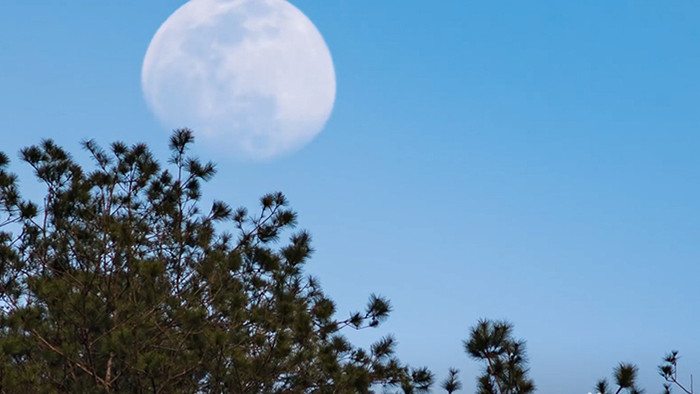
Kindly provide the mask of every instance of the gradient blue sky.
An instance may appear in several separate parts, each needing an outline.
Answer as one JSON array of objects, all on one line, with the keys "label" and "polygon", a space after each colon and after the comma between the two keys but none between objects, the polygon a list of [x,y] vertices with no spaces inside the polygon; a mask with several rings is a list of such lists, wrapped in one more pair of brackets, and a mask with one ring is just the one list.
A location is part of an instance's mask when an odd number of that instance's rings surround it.
[{"label": "gradient blue sky", "polygon": [[[660,392],[661,380],[655,368],[666,351],[681,350],[681,375],[700,374],[700,242],[700,72],[700,3],[689,1],[457,1],[422,2],[353,0],[294,0],[323,33],[334,59],[338,81],[337,105],[326,128],[310,145],[295,154],[265,163],[249,163],[199,148],[199,155],[218,161],[219,175],[205,191],[234,205],[253,205],[260,194],[277,190],[285,192],[300,215],[300,224],[314,235],[316,252],[308,268],[337,302],[342,315],[363,305],[373,291],[391,298],[396,311],[382,329],[351,336],[362,344],[389,331],[398,337],[400,357],[414,364],[430,366],[442,379],[448,366],[460,367],[466,392],[473,392],[478,365],[464,355],[461,342],[480,317],[503,318],[515,323],[517,335],[528,341],[533,376],[542,393],[586,393],[620,361],[636,361],[648,392]],[[168,135],[147,110],[140,88],[140,65],[153,33],[183,0],[123,0],[118,2],[14,0],[5,3],[0,18],[0,150],[13,154],[22,147],[50,136],[80,157],[79,140],[93,137],[105,145],[114,140],[147,142],[164,157]],[[24,182],[29,193],[36,189],[34,182]]]}]

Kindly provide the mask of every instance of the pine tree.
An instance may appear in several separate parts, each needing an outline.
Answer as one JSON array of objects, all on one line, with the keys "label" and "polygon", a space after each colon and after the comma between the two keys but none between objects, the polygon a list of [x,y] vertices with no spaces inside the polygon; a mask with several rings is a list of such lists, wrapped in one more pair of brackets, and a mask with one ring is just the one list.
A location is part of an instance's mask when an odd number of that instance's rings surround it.
[{"label": "pine tree", "polygon": [[177,130],[171,138],[169,168],[163,168],[144,144],[130,146],[116,141],[107,152],[91,140],[82,144],[94,161],[94,168],[84,169],[51,140],[21,150],[21,158],[33,168],[37,178],[46,186],[46,194],[40,204],[21,197],[17,177],[8,171],[8,156],[0,155],[0,392],[161,393],[302,393],[306,392],[331,393],[369,392],[378,385],[401,388],[407,392],[426,391],[432,382],[432,374],[425,369],[410,369],[394,356],[396,343],[392,337],[382,338],[368,349],[356,348],[342,334],[343,329],[377,327],[392,310],[387,299],[372,295],[363,311],[338,320],[334,302],[323,292],[317,281],[302,270],[312,252],[310,235],[303,231],[291,232],[298,218],[280,192],[262,196],[259,210],[253,214],[218,201],[202,212],[201,185],[215,176],[215,165],[188,156],[188,147],[194,142],[191,130]]},{"label": "pine tree", "polygon": [[691,382],[689,387],[684,386],[678,379],[677,373],[678,361],[679,358],[678,351],[674,350],[665,356],[662,364],[658,367],[660,375],[662,376],[667,383],[664,384],[664,394],[670,394],[674,385],[687,394],[693,394],[693,387],[692,374],[690,378]]},{"label": "pine tree", "polygon": [[461,382],[458,380],[458,376],[459,370],[454,368],[450,368],[448,377],[442,382],[441,387],[449,394],[451,394],[459,390],[461,390],[462,386]]},{"label": "pine tree", "polygon": [[[641,394],[644,390],[638,389],[636,381],[637,379],[638,369],[634,364],[628,363],[620,363],[613,371],[615,383],[618,387],[614,394],[622,393],[624,389],[630,394]],[[606,379],[602,379],[595,385],[596,392],[600,394],[612,394]]]},{"label": "pine tree", "polygon": [[[687,394],[693,394],[692,374],[690,378],[691,380],[689,387],[684,386],[678,379],[677,375],[678,359],[679,359],[678,352],[674,350],[665,356],[662,363],[658,367],[659,374],[667,381],[663,385],[663,394],[670,394],[674,386],[678,388]],[[614,394],[622,393],[625,389],[629,394],[639,394],[644,391],[637,386],[638,367],[630,363],[620,363],[613,371],[615,383],[618,387]],[[609,385],[606,379],[600,379],[594,388],[597,394],[612,394],[612,390]]]},{"label": "pine tree", "polygon": [[524,341],[514,339],[512,333],[513,327],[510,323],[486,320],[481,320],[471,331],[469,340],[464,342],[465,351],[472,357],[485,363],[483,375],[478,377],[478,394],[524,394],[534,392],[535,388],[533,381],[528,378],[528,372]]}]

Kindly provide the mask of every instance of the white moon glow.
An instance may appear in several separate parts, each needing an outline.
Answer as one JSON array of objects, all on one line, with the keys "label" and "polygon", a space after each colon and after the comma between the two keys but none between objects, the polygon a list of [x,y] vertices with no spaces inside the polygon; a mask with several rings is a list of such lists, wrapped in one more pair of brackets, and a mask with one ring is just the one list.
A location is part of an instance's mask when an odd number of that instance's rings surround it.
[{"label": "white moon glow", "polygon": [[335,73],[329,51],[320,33],[304,14],[285,0],[191,0],[180,8],[165,21],[152,39],[143,63],[142,84],[146,101],[159,120],[169,128],[189,127],[211,144],[247,158],[267,158],[300,148],[321,131],[331,113],[336,93]]}]

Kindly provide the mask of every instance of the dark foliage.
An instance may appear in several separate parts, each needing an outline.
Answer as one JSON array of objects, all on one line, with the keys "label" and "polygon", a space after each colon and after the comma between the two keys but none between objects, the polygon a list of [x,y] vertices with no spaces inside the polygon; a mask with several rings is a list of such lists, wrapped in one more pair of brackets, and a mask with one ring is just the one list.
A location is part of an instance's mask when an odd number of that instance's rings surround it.
[{"label": "dark foliage", "polygon": [[465,350],[472,357],[485,363],[484,372],[478,379],[478,394],[521,394],[532,393],[535,389],[534,382],[527,377],[528,372],[524,341],[514,339],[512,335],[512,325],[506,322],[496,322],[488,320],[482,320],[476,326],[472,328],[469,341],[464,342]]},{"label": "dark foliage", "polygon": [[[0,392],[159,393],[327,393],[368,392],[379,385],[412,392],[428,390],[433,376],[426,369],[409,369],[394,356],[395,340],[385,337],[366,350],[353,345],[340,333],[346,327],[358,329],[380,325],[391,309],[387,300],[373,295],[363,312],[352,313],[347,319],[336,319],[336,307],[313,278],[305,276],[303,268],[312,251],[308,232],[290,233],[298,218],[280,192],[263,196],[256,214],[217,201],[204,213],[200,203],[201,185],[215,175],[215,166],[186,155],[194,135],[188,130],[177,130],[171,138],[169,168],[165,170],[145,146],[115,143],[105,152],[92,141],[83,143],[96,165],[88,170],[78,165],[68,153],[49,140],[22,150],[20,157],[34,169],[37,178],[46,186],[46,194],[39,204],[21,198],[16,177],[8,171],[8,156],[0,155]],[[289,236],[288,241],[280,246],[279,239]]]}]

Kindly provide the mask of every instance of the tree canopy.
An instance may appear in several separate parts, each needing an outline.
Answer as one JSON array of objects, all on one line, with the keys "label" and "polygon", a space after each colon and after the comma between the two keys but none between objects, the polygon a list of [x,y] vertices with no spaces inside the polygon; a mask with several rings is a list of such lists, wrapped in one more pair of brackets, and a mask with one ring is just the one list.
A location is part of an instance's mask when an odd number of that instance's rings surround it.
[{"label": "tree canopy", "polygon": [[483,361],[485,365],[483,373],[478,379],[477,394],[526,394],[534,392],[535,388],[534,382],[528,378],[528,370],[524,341],[515,339],[513,335],[513,327],[509,322],[481,320],[471,331],[469,340],[464,342],[465,351],[473,358]]},{"label": "tree canopy", "polygon": [[352,345],[340,332],[347,327],[358,329],[378,326],[391,310],[388,300],[372,295],[364,309],[338,320],[334,303],[322,290],[317,281],[302,270],[312,251],[309,234],[303,231],[291,232],[298,219],[281,193],[264,195],[255,214],[216,200],[208,210],[202,210],[200,185],[215,176],[215,166],[187,155],[194,134],[183,128],[171,136],[169,166],[163,167],[144,144],[130,146],[116,141],[107,152],[92,141],[82,143],[95,163],[92,169],[81,168],[67,152],[50,140],[21,150],[20,158],[31,166],[47,192],[39,204],[21,196],[17,177],[8,171],[8,156],[0,156],[0,392],[152,392],[156,393],[197,392],[257,393],[264,392],[368,392],[373,386],[398,387],[407,392],[426,390],[434,379],[428,370],[408,368],[394,356],[395,340],[385,336],[366,349]]},{"label": "tree canopy", "polygon": [[[46,190],[39,203],[21,196],[18,177],[10,172],[8,155],[0,152],[0,393],[367,393],[379,390],[408,393],[428,392],[435,378],[427,368],[412,368],[397,359],[395,338],[385,335],[367,348],[352,345],[343,331],[378,327],[392,310],[387,299],[372,294],[363,309],[338,319],[335,303],[322,290],[317,280],[305,273],[304,266],[312,253],[310,234],[293,230],[298,218],[281,192],[264,195],[255,213],[217,201],[203,210],[201,186],[215,175],[215,165],[190,156],[187,150],[194,141],[191,130],[175,130],[170,140],[171,155],[166,166],[159,164],[146,145],[115,142],[106,151],[90,140],[83,143],[94,165],[85,169],[50,139],[21,150],[20,158],[31,166]],[[523,394],[535,392],[523,341],[514,338],[512,324],[502,321],[480,320],[463,343],[466,354],[484,365],[477,382],[477,394]],[[614,370],[615,392],[604,379],[595,386],[597,393],[639,393],[636,365],[621,362]],[[672,351],[659,367],[666,394],[674,388],[692,394],[692,382],[684,385],[677,376],[678,352]],[[463,389],[456,369],[451,369],[439,386],[449,394]]]}]

